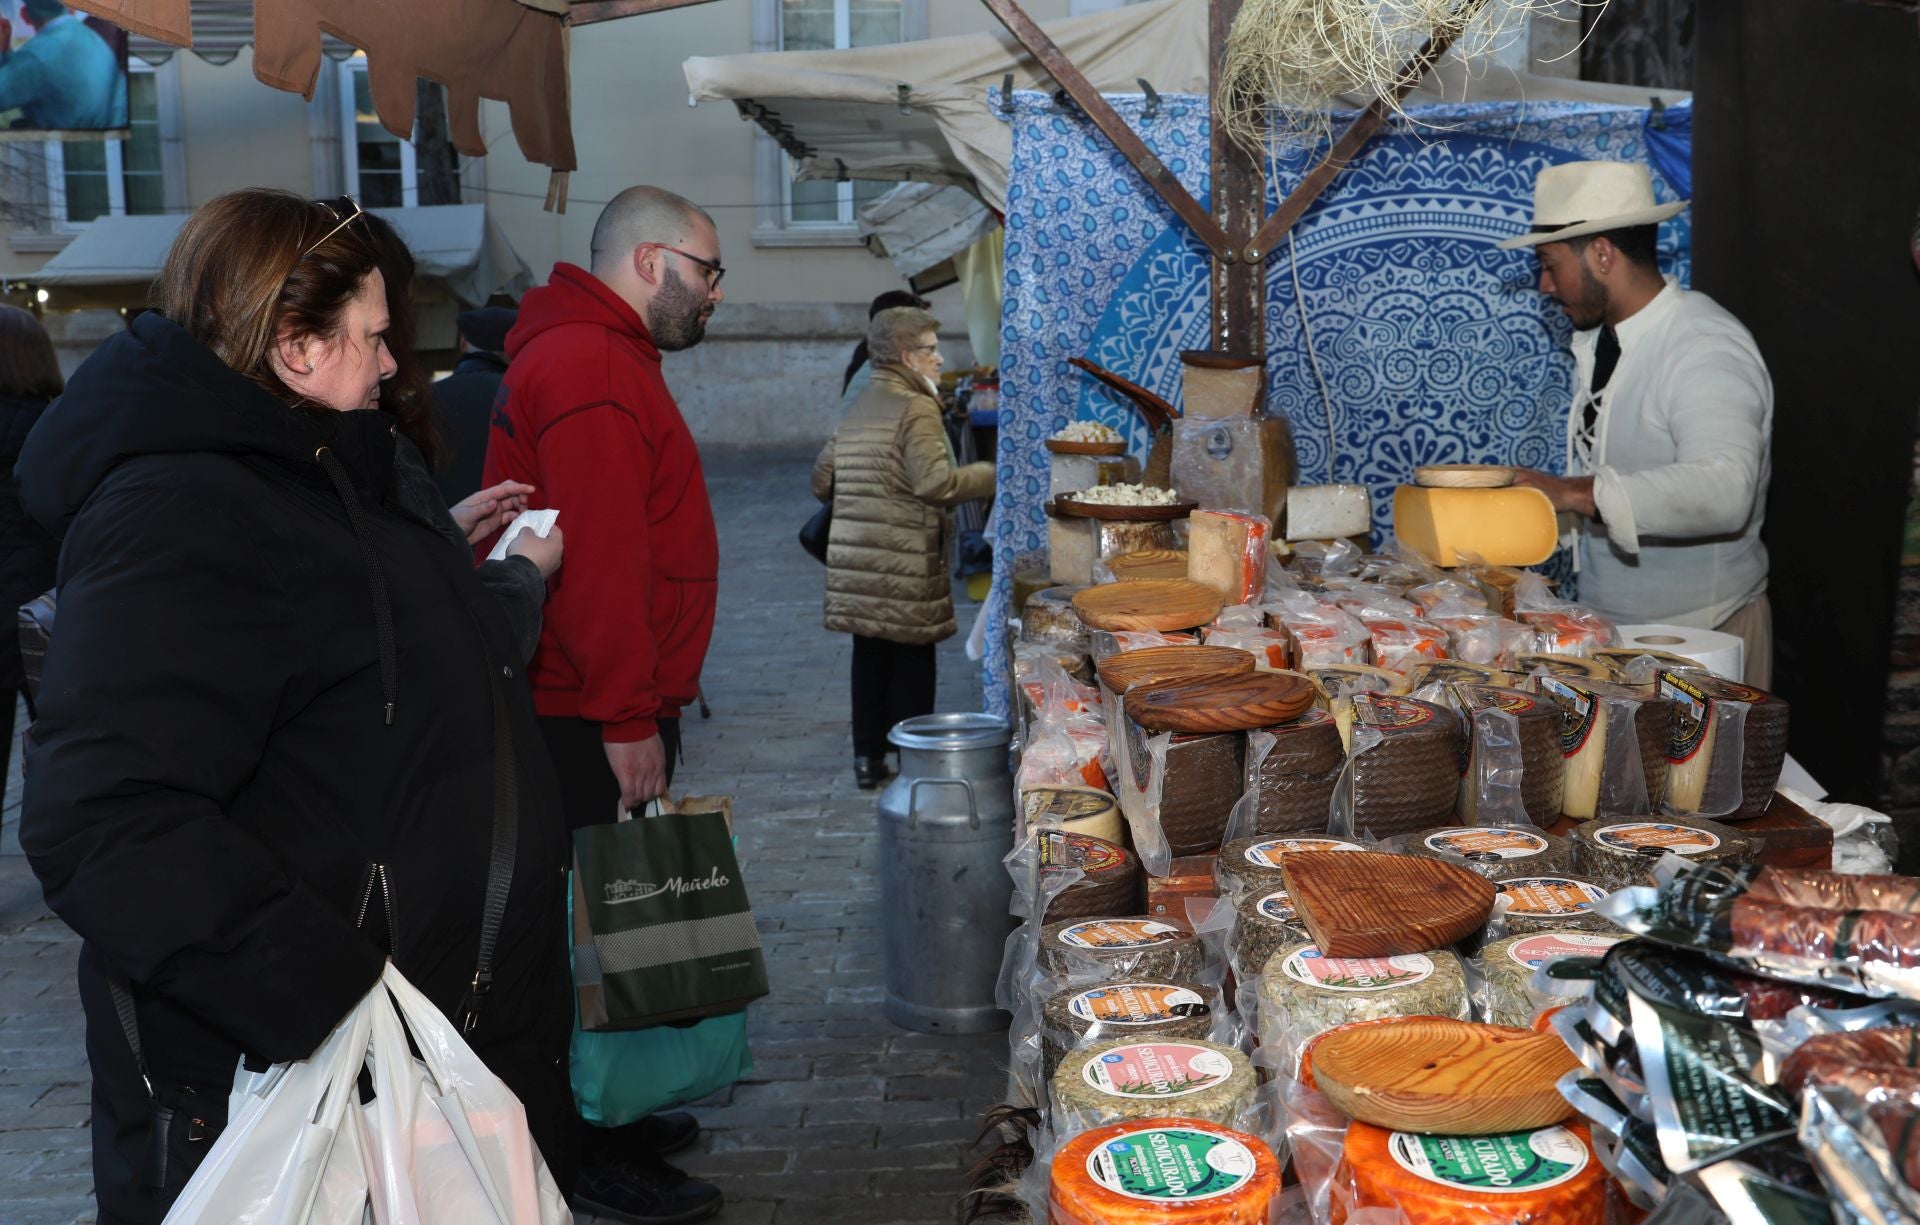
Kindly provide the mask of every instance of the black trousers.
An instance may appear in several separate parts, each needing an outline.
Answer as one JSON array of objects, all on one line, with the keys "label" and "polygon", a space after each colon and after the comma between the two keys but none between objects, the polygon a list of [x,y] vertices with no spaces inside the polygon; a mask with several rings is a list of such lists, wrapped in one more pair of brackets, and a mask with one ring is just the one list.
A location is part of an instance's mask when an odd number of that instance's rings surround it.
[{"label": "black trousers", "polygon": [[[620,797],[619,785],[606,758],[602,738],[602,724],[580,718],[541,716],[538,720],[560,781],[563,804],[570,830],[613,821]],[[658,724],[665,755],[666,780],[670,788],[681,756],[681,720],[675,716],[659,718]]]},{"label": "black trousers", "polygon": [[889,751],[888,732],[903,719],[934,713],[936,693],[936,658],[933,644],[906,644],[854,634],[851,670],[851,714],[853,746],[856,757],[880,757]]}]

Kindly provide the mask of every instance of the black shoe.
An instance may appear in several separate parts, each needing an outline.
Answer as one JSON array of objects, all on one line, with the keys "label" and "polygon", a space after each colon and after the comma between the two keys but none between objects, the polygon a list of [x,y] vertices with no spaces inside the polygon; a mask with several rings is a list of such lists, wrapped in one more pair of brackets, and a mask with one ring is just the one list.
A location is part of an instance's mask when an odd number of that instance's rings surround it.
[{"label": "black shoe", "polygon": [[661,1160],[640,1158],[601,1166],[583,1165],[575,1181],[573,1206],[577,1211],[634,1225],[688,1225],[717,1216],[723,1205],[723,1195],[717,1186],[690,1176]]},{"label": "black shoe", "polygon": [[702,1129],[693,1115],[682,1111],[647,1115],[634,1123],[612,1128],[595,1128],[593,1149],[617,1162],[628,1155],[665,1156],[685,1149],[694,1143]]},{"label": "black shoe", "polygon": [[855,757],[855,774],[857,787],[861,790],[875,790],[891,773],[884,757]]}]

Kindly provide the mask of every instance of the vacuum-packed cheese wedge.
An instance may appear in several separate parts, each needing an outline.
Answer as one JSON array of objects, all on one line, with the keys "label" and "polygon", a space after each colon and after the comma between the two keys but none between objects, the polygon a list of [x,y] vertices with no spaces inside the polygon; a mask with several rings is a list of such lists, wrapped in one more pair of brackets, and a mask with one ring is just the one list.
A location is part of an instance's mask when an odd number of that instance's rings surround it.
[{"label": "vacuum-packed cheese wedge", "polygon": [[1111,793],[1086,786],[1060,785],[1033,788],[1022,793],[1021,804],[1026,829],[1054,829],[1086,835],[1111,843],[1124,845],[1126,833],[1116,800]]},{"label": "vacuum-packed cheese wedge", "polygon": [[[1047,924],[1075,918],[1100,918],[1138,913],[1143,901],[1139,861],[1133,853],[1116,843],[1083,834],[1049,830],[1038,833],[1037,862],[1041,891],[1054,893],[1042,921]],[[1076,870],[1080,878],[1062,886],[1058,881]]]},{"label": "vacuum-packed cheese wedge", "polygon": [[1241,650],[1254,657],[1256,668],[1271,671],[1284,671],[1291,667],[1292,644],[1291,637],[1284,629],[1236,626],[1206,629],[1203,634],[1205,644]]},{"label": "vacuum-packed cheese wedge", "polygon": [[1353,829],[1376,839],[1451,824],[1458,790],[1461,737],[1458,721],[1451,712],[1418,700],[1379,694],[1362,694],[1353,699],[1352,781]]},{"label": "vacuum-packed cheese wedge", "polygon": [[1284,536],[1287,541],[1327,540],[1368,534],[1371,527],[1371,504],[1366,487],[1358,485],[1291,486],[1287,492]]},{"label": "vacuum-packed cheese wedge", "polygon": [[[1562,811],[1565,765],[1561,750],[1562,713],[1554,700],[1495,685],[1461,685],[1453,686],[1454,699],[1468,714],[1470,733],[1469,755],[1460,795],[1460,816],[1469,823],[1479,820],[1482,756],[1493,730],[1474,718],[1474,712],[1499,709],[1513,716],[1518,732],[1519,785],[1526,818],[1544,828],[1558,819]],[[1492,763],[1511,767],[1513,761],[1505,760]]]},{"label": "vacuum-packed cheese wedge", "polygon": [[1231,511],[1195,509],[1189,517],[1188,578],[1219,591],[1228,606],[1253,604],[1263,593],[1270,523],[1264,516]]},{"label": "vacuum-packed cheese wedge", "polygon": [[1671,731],[1674,703],[1657,695],[1651,687],[1635,687],[1571,677],[1538,675],[1534,678],[1536,692],[1554,699],[1563,710],[1561,749],[1565,762],[1562,813],[1582,820],[1598,815],[1657,811],[1667,786],[1668,762],[1664,745]]},{"label": "vacuum-packed cheese wedge", "polygon": [[[1668,755],[1671,766],[1666,802],[1670,811],[1741,820],[1763,815],[1773,795],[1787,752],[1788,704],[1774,695],[1697,670],[1673,669],[1659,672],[1658,691],[1675,703],[1676,711]],[[1733,746],[1733,731],[1739,730],[1739,749]]]}]

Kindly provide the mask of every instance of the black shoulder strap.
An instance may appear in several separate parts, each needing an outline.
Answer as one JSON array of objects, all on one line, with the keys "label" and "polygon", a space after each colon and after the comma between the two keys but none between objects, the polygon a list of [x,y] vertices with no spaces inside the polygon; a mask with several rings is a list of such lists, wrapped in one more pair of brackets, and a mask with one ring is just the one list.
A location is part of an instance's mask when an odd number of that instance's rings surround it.
[{"label": "black shoulder strap", "polygon": [[132,1052],[139,1072],[148,1090],[149,1098],[153,1098],[153,1090],[138,1030],[135,1004],[128,979],[119,970],[109,968],[106,973],[109,990],[123,1033]]},{"label": "black shoulder strap", "polygon": [[[491,987],[492,965],[514,871],[518,830],[517,766],[508,711],[500,675],[494,673],[492,660],[488,661],[494,725],[494,814],[488,880],[474,977],[459,1019],[463,1033],[471,1033],[478,1025],[479,1013]],[[511,667],[500,666],[503,674],[511,676]]]}]

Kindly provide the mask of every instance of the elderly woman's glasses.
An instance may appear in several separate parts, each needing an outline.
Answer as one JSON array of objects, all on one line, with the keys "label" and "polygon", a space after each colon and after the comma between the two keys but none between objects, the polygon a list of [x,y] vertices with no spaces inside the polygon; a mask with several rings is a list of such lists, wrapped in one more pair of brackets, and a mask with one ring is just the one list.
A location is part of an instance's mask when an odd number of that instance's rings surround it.
[{"label": "elderly woman's glasses", "polygon": [[323,201],[318,205],[327,210],[338,222],[302,253],[301,260],[310,255],[332,237],[361,216],[363,211],[359,203],[350,197],[341,197],[338,203],[350,207],[350,212]]}]

